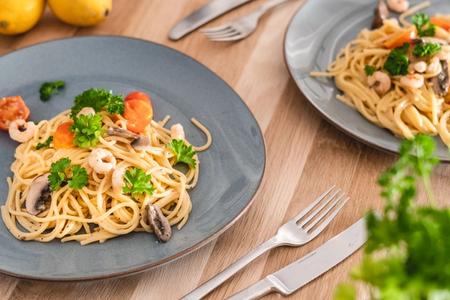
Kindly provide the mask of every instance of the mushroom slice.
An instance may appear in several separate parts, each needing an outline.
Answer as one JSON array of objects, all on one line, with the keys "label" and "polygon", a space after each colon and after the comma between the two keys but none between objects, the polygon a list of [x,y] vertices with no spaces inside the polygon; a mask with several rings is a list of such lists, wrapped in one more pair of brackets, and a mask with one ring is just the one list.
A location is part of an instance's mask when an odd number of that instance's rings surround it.
[{"label": "mushroom slice", "polygon": [[433,89],[436,95],[440,97],[442,97],[448,94],[450,84],[449,77],[448,62],[445,60],[441,60],[440,63],[441,63],[442,69],[440,73],[436,76],[431,79],[431,81],[433,85]]},{"label": "mushroom slice", "polygon": [[150,148],[151,146],[151,142],[149,137],[147,136],[139,136],[131,142],[131,146],[136,150],[144,151]]},{"label": "mushroom slice", "polygon": [[376,7],[375,8],[374,13],[374,17],[372,23],[372,29],[375,29],[380,27],[383,26],[383,21],[389,17],[389,10],[384,0],[379,0]]},{"label": "mushroom slice", "polygon": [[163,214],[161,210],[158,206],[150,204],[149,204],[147,210],[148,208],[148,218],[149,222],[152,227],[155,234],[159,241],[163,242],[167,242],[170,238],[172,232],[170,224],[168,220]]},{"label": "mushroom slice", "polygon": [[28,192],[25,202],[25,207],[28,213],[32,215],[36,215],[43,211],[46,207],[46,203],[50,200],[51,194],[50,186],[48,178],[50,174],[48,173],[35,178],[32,183]]},{"label": "mushroom slice", "polygon": [[117,127],[110,126],[107,131],[108,135],[113,136],[117,136],[126,138],[130,139],[134,139],[132,140],[139,138],[139,135],[136,134],[128,130]]}]

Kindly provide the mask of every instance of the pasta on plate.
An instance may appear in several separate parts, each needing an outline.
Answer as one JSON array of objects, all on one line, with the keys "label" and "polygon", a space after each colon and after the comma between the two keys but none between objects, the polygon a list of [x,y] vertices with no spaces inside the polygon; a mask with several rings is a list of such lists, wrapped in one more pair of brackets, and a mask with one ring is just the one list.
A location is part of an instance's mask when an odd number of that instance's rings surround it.
[{"label": "pasta on plate", "polygon": [[[196,118],[191,121],[203,132],[208,140],[202,147],[194,147],[186,140],[183,127],[177,123],[169,129],[165,128],[170,116],[158,122],[153,120],[153,106],[147,94],[135,92],[124,98],[103,90],[91,89],[76,97],[74,106],[49,120],[43,120],[36,124],[20,119],[10,122],[9,127],[10,137],[22,143],[16,148],[15,159],[11,166],[13,177],[8,179],[9,194],[5,204],[1,208],[1,215],[6,226],[16,239],[48,242],[59,238],[62,242],[77,241],[83,245],[95,242],[102,242],[115,237],[137,231],[153,232],[160,241],[167,241],[171,235],[171,226],[176,225],[180,229],[188,220],[192,205],[188,191],[196,186],[200,167],[197,151],[207,150],[212,140],[209,132]],[[187,166],[184,170],[179,167],[182,163]]]}]

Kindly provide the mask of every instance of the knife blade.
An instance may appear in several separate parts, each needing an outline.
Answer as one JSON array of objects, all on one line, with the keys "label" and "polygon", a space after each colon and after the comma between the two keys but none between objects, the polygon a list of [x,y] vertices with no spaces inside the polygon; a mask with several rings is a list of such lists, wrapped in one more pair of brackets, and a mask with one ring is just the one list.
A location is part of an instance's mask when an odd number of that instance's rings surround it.
[{"label": "knife blade", "polygon": [[285,295],[289,295],[329,270],[344,260],[361,247],[366,242],[367,238],[365,219],[362,218],[342,232],[332,238],[315,250],[280,270],[267,276],[263,279],[249,287],[228,298],[228,300],[256,299],[274,291]]},{"label": "knife blade", "polygon": [[227,12],[253,0],[210,0],[207,4],[192,13],[177,23],[171,30],[169,34],[169,38],[173,40],[177,40],[181,38],[203,25]]}]

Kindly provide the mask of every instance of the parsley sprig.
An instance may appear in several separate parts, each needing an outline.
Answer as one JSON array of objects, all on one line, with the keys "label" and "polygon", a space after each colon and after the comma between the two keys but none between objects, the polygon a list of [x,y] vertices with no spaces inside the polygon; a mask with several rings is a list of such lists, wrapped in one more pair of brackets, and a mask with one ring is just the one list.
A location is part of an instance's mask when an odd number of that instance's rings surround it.
[{"label": "parsley sprig", "polygon": [[413,55],[417,57],[432,56],[436,54],[441,51],[442,47],[437,43],[419,43],[414,46],[413,53]]},{"label": "parsley sprig", "polygon": [[42,84],[39,91],[40,93],[40,99],[45,102],[49,100],[52,96],[53,95],[57,93],[61,90],[65,88],[65,82],[60,80],[52,82],[46,82]]},{"label": "parsley sprig", "polygon": [[75,103],[71,110],[71,117],[74,118],[79,111],[85,107],[91,107],[97,112],[104,110],[112,114],[122,114],[124,110],[124,101],[122,96],[117,95],[113,95],[111,91],[109,91],[102,89],[98,89],[92,88],[75,97]]},{"label": "parsley sprig", "polygon": [[[377,299],[450,299],[450,241],[448,237],[450,230],[450,208],[437,208],[434,203],[430,182],[430,177],[433,167],[438,163],[438,159],[433,155],[435,148],[435,142],[430,136],[418,135],[413,139],[402,143],[399,160],[379,177],[379,184],[382,189],[381,195],[385,200],[385,205],[381,215],[371,211],[366,215],[368,235],[368,241],[366,245],[362,264],[352,271],[352,278],[362,282],[370,287]],[[340,286],[336,293],[336,299],[356,299],[356,290],[353,285],[346,284]],[[421,182],[429,200],[429,204],[421,207],[415,201],[417,185]]]},{"label": "parsley sprig", "polygon": [[47,140],[42,143],[38,143],[36,146],[36,150],[39,150],[45,148],[49,148],[51,143],[53,142],[53,136],[51,136],[47,138]]},{"label": "parsley sprig", "polygon": [[58,190],[61,187],[68,184],[70,188],[75,189],[80,189],[87,185],[88,181],[88,175],[86,169],[78,165],[72,165],[70,158],[63,158],[51,164],[49,179],[51,190],[54,191]]},{"label": "parsley sprig", "polygon": [[123,188],[123,193],[130,194],[134,197],[145,194],[152,195],[155,189],[151,182],[151,175],[146,173],[141,169],[136,167],[126,171],[124,177],[125,186]]},{"label": "parsley sprig", "polygon": [[376,71],[376,68],[373,66],[369,65],[365,65],[364,70],[366,75],[369,76],[373,75]]},{"label": "parsley sprig", "polygon": [[93,147],[97,144],[100,137],[102,133],[102,118],[100,114],[93,115],[83,115],[77,116],[73,118],[74,122],[70,129],[74,134],[74,144],[82,148],[88,148]]},{"label": "parsley sprig", "polygon": [[168,146],[172,151],[175,155],[176,159],[176,163],[177,163],[181,162],[186,164],[191,168],[195,168],[196,166],[196,161],[194,158],[195,153],[196,155],[196,151],[194,151],[191,145],[187,145],[183,140],[179,139],[173,139],[168,145]]},{"label": "parsley sprig", "polygon": [[402,47],[396,48],[391,51],[384,65],[384,69],[392,76],[399,75],[405,75],[408,73],[409,59],[407,54],[409,49],[410,45],[409,43],[405,43]]},{"label": "parsley sprig", "polygon": [[417,30],[417,32],[420,37],[429,36],[431,37],[436,35],[435,34],[436,29],[435,25],[430,22],[430,19],[428,15],[424,13],[418,13],[412,17],[412,21],[415,26]]}]

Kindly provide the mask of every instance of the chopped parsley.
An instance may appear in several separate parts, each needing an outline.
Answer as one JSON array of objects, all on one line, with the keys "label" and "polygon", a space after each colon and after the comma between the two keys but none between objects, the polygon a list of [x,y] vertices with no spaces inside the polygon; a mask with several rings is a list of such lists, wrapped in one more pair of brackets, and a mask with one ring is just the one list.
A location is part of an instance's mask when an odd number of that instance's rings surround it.
[{"label": "chopped parsley", "polygon": [[420,43],[415,45],[413,51],[413,55],[417,57],[432,56],[436,54],[441,51],[441,47],[442,46],[437,43]]},{"label": "chopped parsley", "polygon": [[145,194],[152,195],[155,189],[151,182],[151,175],[146,173],[141,169],[135,167],[126,171],[124,177],[124,181],[125,185],[123,188],[124,193],[130,194],[134,197]]},{"label": "chopped parsley", "polygon": [[196,153],[193,149],[191,145],[188,146],[183,140],[179,139],[173,139],[168,145],[168,146],[172,151],[175,155],[176,159],[176,163],[177,163],[181,162],[186,164],[191,168],[195,168],[196,166],[196,160],[193,158]]},{"label": "chopped parsley", "polygon": [[102,118],[100,114],[93,115],[82,115],[73,117],[74,122],[70,129],[74,134],[74,144],[82,148],[88,148],[96,146],[100,137],[102,133]]},{"label": "chopped parsley", "polygon": [[87,185],[88,181],[88,175],[86,169],[78,165],[72,165],[70,158],[63,158],[51,164],[49,179],[51,190],[54,191],[67,184],[68,184],[70,188],[76,189],[80,189]]},{"label": "chopped parsley", "polygon": [[369,65],[365,65],[365,66],[364,70],[366,75],[369,76],[373,75],[375,73],[376,69],[374,66]]},{"label": "chopped parsley", "polygon": [[75,97],[75,103],[71,110],[71,117],[74,118],[80,110],[86,107],[91,107],[97,112],[104,110],[112,114],[122,114],[124,111],[124,100],[122,96],[118,95],[113,95],[111,91],[109,91],[102,89],[98,89],[92,88]]},{"label": "chopped parsley", "polygon": [[406,75],[408,72],[409,61],[407,53],[409,49],[410,45],[409,43],[405,43],[402,47],[396,48],[391,51],[384,65],[384,69],[392,76],[401,75]]},{"label": "chopped parsley", "polygon": [[412,17],[412,21],[415,26],[417,30],[417,32],[420,37],[429,36],[431,37],[436,35],[435,34],[436,29],[435,25],[430,23],[430,19],[428,15],[424,13],[418,13]]},{"label": "chopped parsley", "polygon": [[60,80],[52,82],[46,82],[42,84],[39,91],[40,93],[40,99],[45,102],[49,100],[52,96],[53,95],[57,93],[61,90],[65,88],[65,82]]},{"label": "chopped parsley", "polygon": [[38,143],[36,146],[36,150],[39,150],[45,148],[49,148],[51,143],[52,143],[53,139],[53,136],[50,136],[47,140],[42,143]]}]

